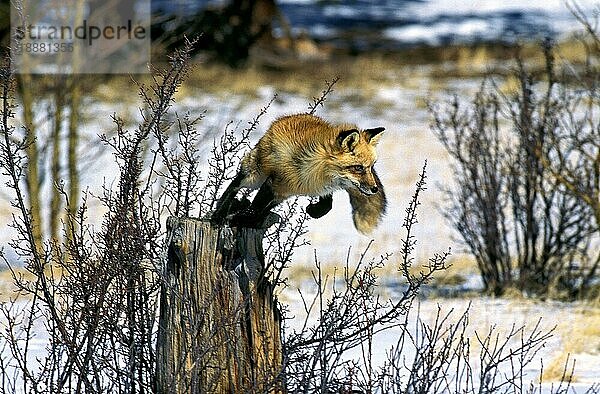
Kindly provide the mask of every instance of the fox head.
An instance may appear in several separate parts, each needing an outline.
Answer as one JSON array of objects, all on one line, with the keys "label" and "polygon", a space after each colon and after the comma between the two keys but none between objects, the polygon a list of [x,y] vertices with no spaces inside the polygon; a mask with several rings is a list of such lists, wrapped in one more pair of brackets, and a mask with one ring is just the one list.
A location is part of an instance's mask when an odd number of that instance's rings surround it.
[{"label": "fox head", "polygon": [[348,189],[354,187],[358,189],[363,195],[372,195],[378,192],[380,187],[373,172],[373,166],[377,158],[376,152],[375,148],[384,129],[382,126],[377,128],[362,130],[355,129],[343,130],[338,134],[336,142],[339,153],[336,157],[336,165],[339,171],[339,181],[342,187]]}]

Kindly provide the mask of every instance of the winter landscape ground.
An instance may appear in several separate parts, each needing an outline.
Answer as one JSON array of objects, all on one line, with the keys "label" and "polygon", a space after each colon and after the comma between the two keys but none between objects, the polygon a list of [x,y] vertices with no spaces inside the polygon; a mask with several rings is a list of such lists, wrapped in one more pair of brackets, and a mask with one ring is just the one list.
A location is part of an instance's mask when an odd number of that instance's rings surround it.
[{"label": "winter landscape ground", "polygon": [[[561,376],[563,363],[568,359],[576,362],[572,388],[582,390],[600,379],[600,308],[585,302],[568,303],[534,300],[521,296],[496,299],[478,295],[481,285],[476,268],[451,229],[445,223],[440,209],[445,202],[439,185],[447,185],[451,176],[447,154],[429,129],[430,117],[426,105],[427,100],[444,100],[456,93],[465,98],[475,93],[481,83],[479,78],[436,77],[446,67],[450,74],[460,70],[456,64],[442,64],[435,67],[405,66],[388,69],[377,84],[373,84],[367,89],[352,86],[358,76],[355,67],[369,66],[384,67],[390,64],[388,60],[369,59],[347,64],[338,86],[318,114],[334,122],[351,122],[363,127],[385,127],[386,131],[381,143],[377,167],[389,198],[388,213],[381,225],[371,237],[362,236],[353,229],[348,201],[344,195],[335,195],[333,211],[320,220],[310,220],[307,238],[311,243],[296,250],[292,266],[288,269],[289,287],[280,291],[279,298],[293,310],[296,318],[287,322],[292,329],[303,320],[298,288],[309,296],[314,289],[310,273],[314,268],[315,254],[330,275],[341,270],[348,256],[352,264],[373,238],[368,255],[375,257],[383,253],[395,253],[381,273],[381,296],[394,298],[399,288],[397,267],[403,216],[422,166],[427,159],[427,187],[418,211],[419,221],[415,228],[418,242],[415,254],[417,264],[423,263],[434,253],[452,249],[451,261],[455,264],[446,272],[439,273],[435,281],[424,290],[418,301],[419,317],[427,322],[434,319],[439,308],[442,314],[451,313],[449,320],[457,319],[469,308],[469,332],[483,334],[493,326],[504,332],[514,326],[532,328],[540,318],[543,330],[554,329],[552,337],[530,365],[527,376],[533,381],[537,379],[543,362],[546,382],[557,381]],[[241,75],[239,80],[220,81],[222,88],[206,87],[199,84],[185,85],[174,108],[177,113],[205,114],[199,126],[212,136],[228,125],[241,128],[258,113],[261,107],[277,96],[252,138],[256,140],[272,121],[281,115],[305,111],[311,97],[309,92],[290,88],[293,76],[285,76],[283,87],[261,83],[255,90],[241,82],[245,78]],[[93,195],[99,193],[102,184],[110,184],[115,170],[112,157],[98,149],[98,134],[111,131],[110,114],[117,113],[133,121],[139,116],[135,99],[121,104],[115,98],[118,88],[107,85],[88,98],[85,113],[87,120],[80,156],[86,158],[82,181]],[[387,349],[397,341],[397,331],[392,329],[375,337],[376,348],[372,361],[376,367],[385,361]],[[5,301],[15,296],[11,293],[10,276],[6,271],[2,275],[1,298]],[[3,221],[8,222],[11,212],[4,197],[2,203]],[[199,64],[193,72],[199,74],[216,72]],[[5,226],[1,235],[4,246],[12,234]],[[95,202],[91,199],[90,216],[99,218],[102,212],[94,210]],[[44,338],[40,336],[33,344],[43,350]],[[348,357],[362,357],[358,349]],[[205,148],[210,149],[212,139],[207,139]],[[409,320],[414,323],[414,310]]]}]

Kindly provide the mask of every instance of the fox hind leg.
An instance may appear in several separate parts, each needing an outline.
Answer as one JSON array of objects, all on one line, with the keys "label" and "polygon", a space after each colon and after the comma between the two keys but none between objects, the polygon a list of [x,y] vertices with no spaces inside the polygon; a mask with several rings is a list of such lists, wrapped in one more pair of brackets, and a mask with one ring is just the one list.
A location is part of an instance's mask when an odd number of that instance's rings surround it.
[{"label": "fox hind leg", "polygon": [[273,208],[281,202],[277,199],[273,190],[271,180],[267,179],[262,185],[248,208],[233,216],[230,222],[234,225],[253,228],[261,226]]},{"label": "fox hind leg", "polygon": [[328,213],[332,208],[332,194],[327,194],[329,195],[319,197],[319,202],[309,204],[306,208],[306,212],[313,218],[317,219],[322,217]]},{"label": "fox hind leg", "polygon": [[234,178],[229,185],[221,197],[218,201],[215,209],[211,216],[211,220],[216,223],[223,223],[233,207],[235,206],[235,197],[245,177],[245,175],[241,170]]}]

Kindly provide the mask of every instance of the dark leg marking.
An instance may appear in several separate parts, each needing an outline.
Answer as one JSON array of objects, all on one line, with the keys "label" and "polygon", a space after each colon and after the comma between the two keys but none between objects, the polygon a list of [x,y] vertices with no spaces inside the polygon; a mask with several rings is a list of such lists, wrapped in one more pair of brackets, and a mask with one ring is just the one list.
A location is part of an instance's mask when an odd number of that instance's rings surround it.
[{"label": "dark leg marking", "polygon": [[234,216],[231,220],[232,225],[254,228],[257,227],[261,227],[264,221],[269,214],[271,209],[279,203],[275,199],[275,195],[272,188],[272,183],[270,179],[267,179],[263,184],[256,195],[250,206],[245,210]]},{"label": "dark leg marking", "polygon": [[322,217],[328,213],[332,208],[332,195],[331,194],[319,197],[319,202],[309,204],[306,208],[306,212],[313,218],[317,219]]},{"label": "dark leg marking", "polygon": [[248,198],[244,197],[240,199],[234,198],[231,203],[230,207],[229,212],[230,215],[247,209],[250,207],[251,203]]},{"label": "dark leg marking", "polygon": [[223,224],[232,207],[236,195],[245,176],[241,171],[234,177],[221,197],[217,202],[215,210],[211,216],[211,220],[216,223]]}]

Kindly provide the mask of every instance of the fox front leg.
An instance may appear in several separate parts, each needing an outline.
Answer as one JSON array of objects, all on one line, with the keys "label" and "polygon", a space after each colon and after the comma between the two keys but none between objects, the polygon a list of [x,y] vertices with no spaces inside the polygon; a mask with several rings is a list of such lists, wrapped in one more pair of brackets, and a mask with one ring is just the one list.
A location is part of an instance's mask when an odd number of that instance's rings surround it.
[{"label": "fox front leg", "polygon": [[329,195],[319,197],[319,202],[309,204],[306,208],[306,212],[313,218],[317,219],[322,217],[328,213],[332,208],[332,194],[327,194]]}]

